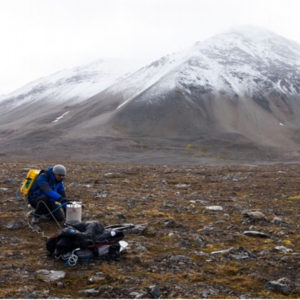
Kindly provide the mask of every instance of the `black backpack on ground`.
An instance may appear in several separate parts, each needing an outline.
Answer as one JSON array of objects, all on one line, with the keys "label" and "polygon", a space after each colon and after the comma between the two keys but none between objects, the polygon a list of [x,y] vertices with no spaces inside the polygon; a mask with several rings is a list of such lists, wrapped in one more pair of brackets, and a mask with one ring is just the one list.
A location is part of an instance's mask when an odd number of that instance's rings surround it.
[{"label": "black backpack on ground", "polygon": [[49,251],[50,256],[67,261],[65,265],[75,265],[78,259],[87,261],[92,258],[97,259],[102,259],[106,260],[113,259],[119,259],[120,255],[121,246],[119,242],[124,238],[124,233],[115,229],[105,229],[101,224],[96,221],[91,221],[87,222],[84,222],[69,226],[63,229],[57,234],[49,238],[46,243],[47,250]]}]

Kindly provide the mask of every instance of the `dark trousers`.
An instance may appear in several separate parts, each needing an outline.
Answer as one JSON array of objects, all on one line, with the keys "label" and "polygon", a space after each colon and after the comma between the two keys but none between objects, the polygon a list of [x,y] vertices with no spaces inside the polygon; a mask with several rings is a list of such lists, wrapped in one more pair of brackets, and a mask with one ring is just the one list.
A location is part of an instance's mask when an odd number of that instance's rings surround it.
[{"label": "dark trousers", "polygon": [[[31,199],[30,203],[35,209],[35,214],[39,216],[42,215],[46,215],[53,219],[53,215],[57,221],[60,222],[64,220],[65,216],[65,207],[63,207],[63,212],[61,208],[57,208],[61,205],[54,202],[50,201],[49,197],[45,195],[42,195],[35,199]],[[51,215],[50,213],[49,211],[51,211]],[[63,200],[62,203],[64,203]]]}]

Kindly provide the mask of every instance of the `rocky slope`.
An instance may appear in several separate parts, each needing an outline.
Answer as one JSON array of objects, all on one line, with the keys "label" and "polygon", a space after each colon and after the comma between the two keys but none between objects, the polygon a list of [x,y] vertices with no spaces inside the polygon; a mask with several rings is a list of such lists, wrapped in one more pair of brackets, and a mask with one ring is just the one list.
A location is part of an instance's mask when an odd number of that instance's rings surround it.
[{"label": "rocky slope", "polygon": [[[216,167],[194,166],[157,166],[130,164],[67,163],[68,175],[65,180],[65,185],[70,198],[83,201],[85,207],[83,213],[83,220],[97,220],[104,225],[131,223],[141,226],[134,232],[128,232],[125,239],[130,245],[119,261],[81,263],[73,267],[65,267],[63,262],[47,257],[44,239],[38,233],[29,231],[26,221],[24,208],[16,202],[15,193],[29,168],[45,168],[54,162],[0,162],[0,255],[1,261],[0,298],[200,298],[300,298],[299,260],[300,256],[299,213],[299,183],[300,165],[257,166],[253,165]],[[39,228],[48,236],[56,232],[59,228],[53,223],[42,221]]]}]

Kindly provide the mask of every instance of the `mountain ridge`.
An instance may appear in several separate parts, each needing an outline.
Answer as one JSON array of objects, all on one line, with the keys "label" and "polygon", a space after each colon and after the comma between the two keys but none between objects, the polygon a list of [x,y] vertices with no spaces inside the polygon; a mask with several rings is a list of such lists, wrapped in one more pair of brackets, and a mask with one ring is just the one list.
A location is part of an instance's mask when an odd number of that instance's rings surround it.
[{"label": "mountain ridge", "polygon": [[[165,56],[115,81],[99,92],[81,101],[74,102],[47,113],[43,104],[40,108],[40,118],[36,120],[27,116],[21,122],[18,113],[7,115],[7,119],[18,119],[10,123],[10,127],[15,127],[16,132],[7,133],[8,127],[2,122],[1,126],[3,139],[11,139],[12,143],[23,140],[20,126],[30,138],[30,132],[45,132],[56,131],[59,139],[70,147],[76,138],[82,141],[93,140],[90,151],[97,151],[102,136],[126,140],[146,139],[150,144],[152,139],[163,139],[169,144],[171,139],[184,142],[188,140],[204,141],[213,148],[213,143],[217,140],[236,145],[238,152],[248,146],[268,149],[272,148],[277,153],[288,152],[299,156],[300,129],[300,45],[268,31],[259,31],[250,27],[246,29],[232,30],[196,44],[185,51]],[[52,138],[53,142],[58,143],[57,138]]]},{"label": "mountain ridge", "polygon": [[109,59],[105,60],[101,59],[85,65],[61,70],[50,75],[34,80],[14,91],[1,97],[0,105],[6,104],[10,110],[11,109],[26,103],[38,101],[48,101],[56,104],[67,103],[76,104],[98,93],[128,73],[142,66],[137,63],[133,64],[125,60],[117,59]]}]

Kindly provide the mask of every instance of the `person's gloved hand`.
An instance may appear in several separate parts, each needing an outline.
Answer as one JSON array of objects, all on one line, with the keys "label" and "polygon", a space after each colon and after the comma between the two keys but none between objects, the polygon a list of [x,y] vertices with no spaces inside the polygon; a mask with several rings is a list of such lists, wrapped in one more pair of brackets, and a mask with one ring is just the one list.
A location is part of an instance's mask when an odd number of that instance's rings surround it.
[{"label": "person's gloved hand", "polygon": [[60,202],[61,207],[66,208],[66,207],[68,203],[66,202]]},{"label": "person's gloved hand", "polygon": [[66,203],[67,204],[72,202],[72,200],[71,200],[66,197],[61,197],[59,200],[60,203]]}]

